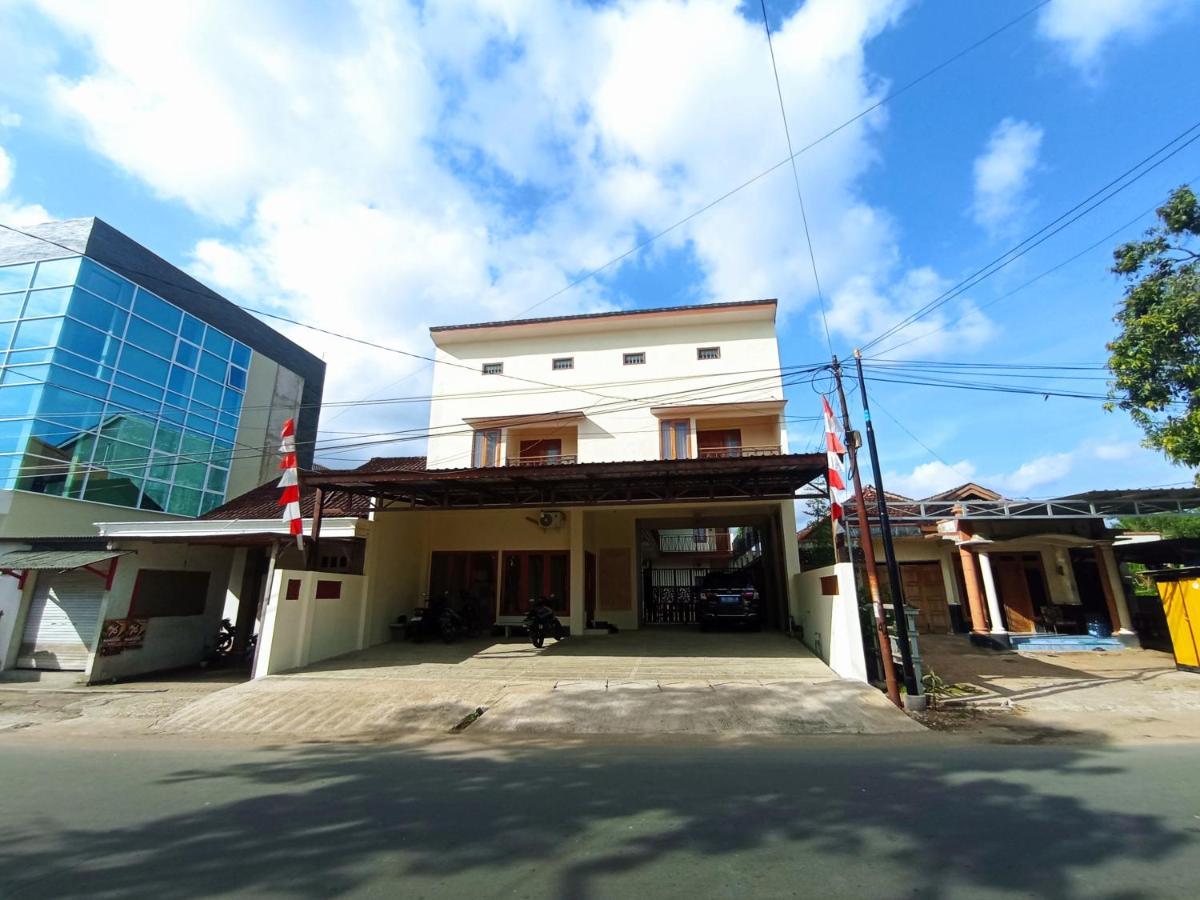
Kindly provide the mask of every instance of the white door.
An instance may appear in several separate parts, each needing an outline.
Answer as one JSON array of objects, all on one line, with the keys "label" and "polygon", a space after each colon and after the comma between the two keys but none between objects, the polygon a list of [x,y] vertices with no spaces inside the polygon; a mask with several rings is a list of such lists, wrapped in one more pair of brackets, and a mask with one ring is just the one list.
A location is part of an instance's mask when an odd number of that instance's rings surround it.
[{"label": "white door", "polygon": [[21,668],[64,670],[85,670],[89,656],[95,646],[100,626],[101,606],[105,590],[104,581],[95,574],[79,570],[57,574],[40,573],[26,619],[17,665]]}]

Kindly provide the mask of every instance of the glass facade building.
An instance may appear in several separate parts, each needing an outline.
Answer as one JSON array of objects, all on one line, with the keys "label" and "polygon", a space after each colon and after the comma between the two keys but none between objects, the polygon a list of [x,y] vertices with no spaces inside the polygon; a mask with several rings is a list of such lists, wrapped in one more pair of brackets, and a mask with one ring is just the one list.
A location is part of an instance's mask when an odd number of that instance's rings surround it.
[{"label": "glass facade building", "polygon": [[224,502],[250,368],[251,348],[84,255],[0,266],[0,489],[15,489],[190,516],[199,515]]}]

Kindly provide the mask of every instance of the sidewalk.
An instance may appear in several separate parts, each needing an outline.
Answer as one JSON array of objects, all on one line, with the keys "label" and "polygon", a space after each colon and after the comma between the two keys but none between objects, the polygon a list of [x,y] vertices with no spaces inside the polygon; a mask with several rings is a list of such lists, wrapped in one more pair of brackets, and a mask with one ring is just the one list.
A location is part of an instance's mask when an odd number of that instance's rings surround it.
[{"label": "sidewalk", "polygon": [[1137,742],[1151,740],[1200,740],[1200,675],[1176,670],[1171,655],[1152,650],[1031,654],[991,651],[974,647],[964,636],[924,635],[920,639],[925,671],[935,671],[945,682],[972,685],[979,693],[942,702],[924,719],[931,727],[1005,740]]}]

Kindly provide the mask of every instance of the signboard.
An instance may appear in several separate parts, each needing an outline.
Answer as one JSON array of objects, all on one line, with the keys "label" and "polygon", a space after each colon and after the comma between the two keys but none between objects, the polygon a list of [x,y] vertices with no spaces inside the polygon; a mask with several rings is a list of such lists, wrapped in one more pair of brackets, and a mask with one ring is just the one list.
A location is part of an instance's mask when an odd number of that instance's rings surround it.
[{"label": "signboard", "polygon": [[100,655],[107,656],[117,655],[125,650],[139,649],[143,646],[147,624],[147,619],[143,618],[106,619],[102,627],[99,651]]}]

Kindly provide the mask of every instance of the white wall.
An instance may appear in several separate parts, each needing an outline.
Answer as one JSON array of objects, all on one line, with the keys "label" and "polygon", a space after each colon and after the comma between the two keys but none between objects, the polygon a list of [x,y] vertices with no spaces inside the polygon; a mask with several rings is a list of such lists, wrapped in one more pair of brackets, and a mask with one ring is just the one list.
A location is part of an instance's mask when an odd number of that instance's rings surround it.
[{"label": "white wall", "polygon": [[[0,669],[10,668],[15,662],[19,648],[19,640],[18,625],[22,624],[22,602],[24,593],[18,577],[7,575],[0,575]],[[30,549],[28,544],[0,542],[0,555],[12,551]],[[32,581],[36,573],[30,573],[27,580]]]},{"label": "white wall", "polygon": [[[292,669],[366,647],[366,597],[368,593],[368,578],[361,576],[277,569],[272,582],[257,653],[254,674],[256,678]],[[316,599],[318,582],[335,582],[341,585],[338,598]],[[288,586],[291,581],[299,581],[299,593],[296,599],[287,599]]]},{"label": "white wall", "polygon": [[[839,563],[835,565],[808,571],[795,576],[795,588],[793,592],[793,614],[797,622],[803,629],[803,642],[840,676],[861,681],[867,681],[865,654],[857,601],[853,568],[850,563]],[[836,578],[837,594],[829,595],[823,592],[822,578]]]},{"label": "white wall", "polygon": [[[583,410],[588,417],[578,424],[579,462],[659,459],[659,420],[648,411],[651,405],[780,401],[783,397],[772,308],[754,307],[710,311],[688,316],[628,317],[434,334],[439,363],[434,369],[428,450],[429,468],[469,467],[473,440],[463,419]],[[507,377],[481,375],[483,362],[504,362],[504,374],[562,388],[554,392]],[[700,346],[721,346],[721,359],[700,361],[695,356]],[[623,352],[645,351],[645,365],[623,366]],[[553,357],[573,356],[575,369],[555,372],[551,366]],[[754,433],[746,444],[768,440],[766,434]],[[786,446],[786,430],[781,428],[774,442]],[[730,383],[758,378],[754,383],[730,387]]]},{"label": "white wall", "polygon": [[101,620],[127,618],[138,572],[144,569],[204,571],[210,573],[205,608],[203,615],[148,618],[144,646],[111,656],[94,655],[86,679],[93,683],[197,664],[214,642],[224,607],[233,553],[232,548],[203,545],[188,545],[146,542],[124,543],[120,547],[136,552],[119,558],[114,581],[103,602]]}]

